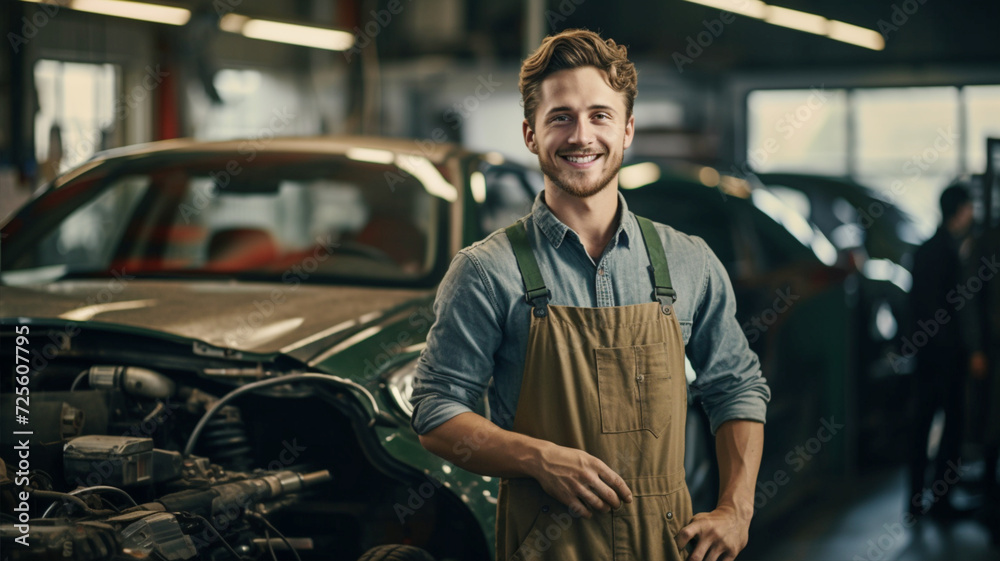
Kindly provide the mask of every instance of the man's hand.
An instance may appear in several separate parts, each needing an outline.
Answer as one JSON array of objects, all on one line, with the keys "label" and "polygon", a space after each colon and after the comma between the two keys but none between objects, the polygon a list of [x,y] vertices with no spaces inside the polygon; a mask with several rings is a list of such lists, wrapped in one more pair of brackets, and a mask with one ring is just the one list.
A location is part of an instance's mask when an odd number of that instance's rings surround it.
[{"label": "man's hand", "polygon": [[693,550],[688,561],[733,561],[747,544],[749,524],[753,514],[754,489],[761,459],[763,440],[763,427],[761,423],[743,420],[731,420],[721,424],[716,433],[716,448],[720,471],[720,496],[717,508],[710,512],[697,514],[676,536],[678,547],[683,548],[693,543]]},{"label": "man's hand", "polygon": [[622,478],[601,460],[581,450],[551,444],[541,449],[537,469],[533,471],[532,475],[547,493],[569,507],[571,512],[587,518],[593,516],[591,511],[606,512],[620,508],[623,501],[632,503],[632,494]]},{"label": "man's hand", "polygon": [[710,512],[696,514],[688,525],[681,529],[675,538],[679,549],[683,549],[690,543],[694,543],[694,548],[687,561],[733,561],[748,543],[749,516],[739,514],[736,508],[728,506],[721,506]]},{"label": "man's hand", "polygon": [[428,450],[460,467],[479,474],[511,478],[531,477],[537,480],[545,491],[570,508],[572,513],[590,518],[593,511],[605,512],[621,506],[621,501],[632,502],[632,494],[622,478],[601,460],[580,450],[557,445],[551,442],[504,430],[477,414],[468,412],[456,416],[420,437],[420,441]]}]

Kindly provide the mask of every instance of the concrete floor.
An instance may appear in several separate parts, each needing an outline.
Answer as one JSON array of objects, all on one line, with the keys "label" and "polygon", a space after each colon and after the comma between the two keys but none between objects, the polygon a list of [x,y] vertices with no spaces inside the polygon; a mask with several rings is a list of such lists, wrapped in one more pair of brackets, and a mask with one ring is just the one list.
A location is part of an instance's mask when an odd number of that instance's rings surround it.
[{"label": "concrete floor", "polygon": [[[784,518],[766,528],[751,528],[750,544],[739,557],[738,561],[938,561],[1000,561],[1000,547],[992,543],[990,535],[981,521],[971,515],[946,524],[926,517],[908,528],[904,516],[904,497],[908,490],[906,469],[894,468],[866,476],[848,491],[842,488],[805,502]],[[961,494],[962,489],[955,489],[955,501],[958,506],[976,504],[978,497]]]}]

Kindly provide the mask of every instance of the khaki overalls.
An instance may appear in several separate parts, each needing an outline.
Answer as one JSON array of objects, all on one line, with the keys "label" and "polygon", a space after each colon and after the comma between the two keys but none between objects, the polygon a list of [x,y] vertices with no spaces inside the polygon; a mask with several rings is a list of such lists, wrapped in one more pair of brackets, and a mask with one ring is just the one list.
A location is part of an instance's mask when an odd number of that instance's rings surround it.
[{"label": "khaki overalls", "polygon": [[612,513],[595,512],[590,520],[572,515],[567,507],[543,491],[537,481],[528,477],[501,480],[497,519],[497,560],[632,560],[650,561],[686,559],[687,553],[677,550],[675,535],[693,516],[683,465],[687,397],[682,331],[672,307],[676,292],[672,289],[664,250],[652,222],[638,218],[650,263],[652,286],[650,302],[629,306],[589,308],[548,305],[549,296],[521,222],[507,229],[523,279],[532,314],[523,379],[513,427],[516,432],[585,451],[601,459],[624,478],[635,499]]}]

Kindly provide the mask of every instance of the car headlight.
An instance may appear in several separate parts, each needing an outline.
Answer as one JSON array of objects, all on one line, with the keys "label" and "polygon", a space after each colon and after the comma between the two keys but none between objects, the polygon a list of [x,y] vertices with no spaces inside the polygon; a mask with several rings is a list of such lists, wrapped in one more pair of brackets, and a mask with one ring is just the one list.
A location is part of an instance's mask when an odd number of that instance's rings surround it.
[{"label": "car headlight", "polygon": [[389,374],[386,379],[386,387],[389,392],[396,407],[408,417],[412,417],[413,411],[413,407],[410,402],[410,398],[413,392],[416,374],[416,366],[420,356],[417,356]]}]

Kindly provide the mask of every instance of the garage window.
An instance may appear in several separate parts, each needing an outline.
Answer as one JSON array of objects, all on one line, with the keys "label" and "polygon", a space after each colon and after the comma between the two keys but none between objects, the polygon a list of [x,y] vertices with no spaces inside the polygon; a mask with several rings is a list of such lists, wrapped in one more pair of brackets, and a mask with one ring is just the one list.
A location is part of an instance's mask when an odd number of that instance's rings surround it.
[{"label": "garage window", "polygon": [[115,65],[62,62],[54,60],[39,60],[34,67],[35,90],[38,96],[39,110],[35,117],[34,126],[36,158],[39,163],[42,180],[48,180],[81,163],[98,151],[105,148],[105,135],[113,128],[118,70]]},{"label": "garage window", "polygon": [[965,105],[966,149],[966,168],[978,173],[986,169],[986,138],[1000,138],[1000,84],[990,86],[969,86],[962,89],[963,101]]},{"label": "garage window", "polygon": [[891,201],[916,218],[920,238],[932,235],[938,221],[937,197],[943,188],[962,175],[982,173],[985,169],[985,146],[987,137],[1000,137],[1000,85],[888,88],[761,90],[751,92],[748,97],[746,172],[790,172],[847,177],[879,191]]},{"label": "garage window", "polygon": [[753,171],[764,172],[781,170],[833,175],[842,175],[847,173],[847,100],[845,91],[814,88],[776,91],[754,91],[748,98],[748,143],[747,162]]}]

